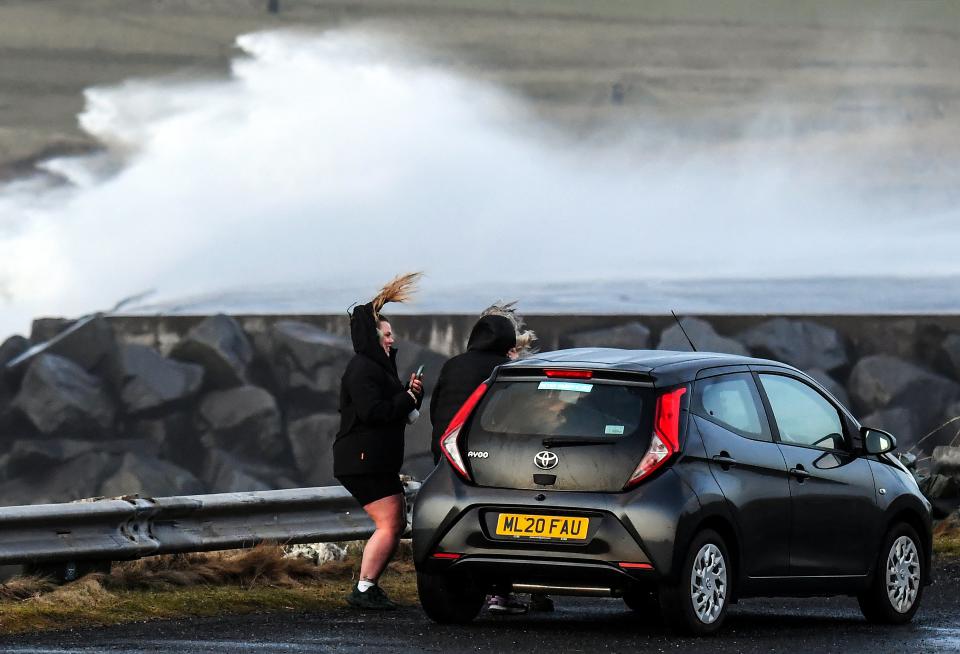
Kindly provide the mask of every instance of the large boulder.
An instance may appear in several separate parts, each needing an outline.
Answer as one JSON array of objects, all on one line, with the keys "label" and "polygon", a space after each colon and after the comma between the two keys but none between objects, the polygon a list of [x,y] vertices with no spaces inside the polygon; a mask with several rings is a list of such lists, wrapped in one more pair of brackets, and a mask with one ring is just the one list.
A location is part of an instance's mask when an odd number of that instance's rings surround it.
[{"label": "large boulder", "polygon": [[945,337],[942,343],[941,347],[944,357],[944,364],[951,377],[956,380],[960,380],[960,333],[952,333]]},{"label": "large boulder", "polygon": [[206,491],[205,485],[187,470],[167,461],[142,454],[126,453],[122,458],[118,467],[101,485],[99,494],[110,497],[128,495],[137,495],[148,497],[201,494]]},{"label": "large boulder", "polygon": [[0,365],[4,366],[10,361],[26,352],[30,347],[30,341],[24,337],[19,335],[14,335],[7,338],[0,346]]},{"label": "large boulder", "polygon": [[274,488],[268,482],[254,476],[248,472],[243,462],[228,452],[215,448],[207,449],[204,468],[201,477],[208,487],[210,493],[220,493],[270,490]]},{"label": "large boulder", "polygon": [[920,485],[921,492],[931,501],[936,500],[954,499],[960,496],[960,480],[952,476],[937,474],[933,474]]},{"label": "large boulder", "polygon": [[20,391],[14,401],[14,405],[23,412],[40,433],[46,436],[102,438],[111,436],[115,413],[115,407],[104,386],[99,379],[89,374],[78,365],[67,359],[53,354],[42,354],[33,360],[23,380]]},{"label": "large boulder", "polygon": [[937,473],[956,476],[960,475],[960,447],[954,446],[938,446],[933,449],[932,455],[933,471]]},{"label": "large boulder", "polygon": [[18,474],[38,474],[89,453],[102,453],[122,455],[129,453],[134,453],[144,456],[156,456],[159,452],[159,447],[148,440],[134,439],[122,439],[102,441],[93,441],[64,438],[38,439],[19,439],[12,443],[8,455],[8,466]]},{"label": "large boulder", "polygon": [[[11,398],[16,392],[18,385],[18,374],[7,374],[6,365],[9,361],[16,359],[30,348],[30,342],[22,336],[14,335],[6,339],[0,346],[0,414],[4,413]],[[4,420],[0,418],[0,424]]]},{"label": "large boulder", "polygon": [[806,370],[807,374],[821,385],[846,407],[850,409],[850,399],[848,394],[844,387],[829,374],[825,370],[815,368]]},{"label": "large boulder", "polygon": [[160,417],[139,419],[128,422],[123,432],[127,438],[148,443],[157,456],[169,460],[198,474],[203,459],[198,454],[202,447],[191,416],[183,412],[173,412]]},{"label": "large boulder", "polygon": [[203,381],[204,369],[198,365],[166,359],[153,349],[147,346],[135,344],[123,344],[120,353],[120,395],[126,415],[156,414],[184,404],[199,392]]},{"label": "large boulder", "polygon": [[0,484],[0,505],[4,506],[68,502],[74,500],[97,496],[102,482],[109,474],[115,470],[121,458],[119,455],[102,452],[87,452],[60,465],[47,467],[41,471],[16,476]]},{"label": "large boulder", "polygon": [[59,317],[45,317],[34,319],[31,324],[30,341],[34,344],[39,344],[51,340],[74,324],[75,320]]},{"label": "large boulder", "polygon": [[852,370],[848,384],[852,399],[860,410],[873,410],[896,404],[913,408],[930,417],[940,417],[945,406],[960,399],[960,385],[943,376],[904,360],[886,355],[872,355],[859,360]]},{"label": "large boulder", "polygon": [[853,368],[848,385],[856,409],[863,413],[894,406],[907,408],[916,416],[920,438],[933,431],[939,432],[922,444],[925,449],[948,442],[951,435],[941,426],[948,416],[944,410],[960,400],[960,384],[929,370],[897,358],[884,355],[874,355],[860,360]]},{"label": "large boulder", "polygon": [[336,413],[320,413],[293,421],[288,424],[288,437],[290,441],[295,466],[303,483],[307,486],[326,486],[339,484],[333,476],[333,464],[332,448],[340,422],[340,416]]},{"label": "large boulder", "polygon": [[286,441],[281,436],[281,418],[275,398],[264,389],[252,386],[242,386],[234,389],[210,392],[202,398],[196,412],[197,430],[205,434],[200,438],[205,446],[222,449],[242,457],[257,461],[285,459],[289,452]]},{"label": "large boulder", "polygon": [[270,330],[270,367],[280,392],[290,399],[315,405],[335,408],[339,391],[340,379],[347,364],[354,353],[350,340],[330,333],[306,323],[295,321],[279,321]]},{"label": "large boulder", "polygon": [[923,366],[931,368],[944,375],[951,375],[952,371],[944,351],[943,344],[947,334],[941,325],[922,321],[918,327],[915,351],[913,360]]},{"label": "large boulder", "polygon": [[864,319],[858,322],[856,329],[850,331],[850,337],[854,347],[859,356],[867,356],[877,354],[883,354],[908,359],[915,355],[918,330],[917,321],[913,317],[893,320],[883,319]]},{"label": "large boulder", "polygon": [[818,369],[831,372],[849,365],[849,358],[845,341],[841,334],[836,330],[811,321],[777,318],[748,329],[740,334],[739,339],[757,356],[784,362],[801,369]]},{"label": "large boulder", "polygon": [[284,467],[250,462],[218,448],[210,448],[206,453],[204,469],[201,477],[207,484],[211,492],[216,493],[280,489],[285,488],[295,488],[301,486],[293,478],[297,473]]},{"label": "large boulder", "polygon": [[74,321],[50,339],[40,342],[34,341],[35,345],[7,363],[8,374],[18,376],[31,365],[32,361],[44,354],[54,354],[70,360],[89,372],[109,381],[115,379],[118,362],[118,348],[114,332],[107,318],[101,314],[95,314]]},{"label": "large boulder", "polygon": [[248,368],[253,358],[253,348],[247,336],[237,321],[227,315],[219,314],[208,318],[192,328],[171,350],[171,357],[183,361],[200,365],[204,368],[208,385],[215,388],[230,388],[248,383]]},{"label": "large boulder", "polygon": [[640,322],[630,322],[625,324],[609,327],[571,333],[562,336],[560,340],[561,347],[577,348],[590,347],[598,347],[645,350],[650,348],[650,330]]},{"label": "large boulder", "polygon": [[739,341],[719,335],[709,322],[698,318],[686,317],[680,319],[683,329],[682,331],[680,325],[674,324],[664,330],[657,346],[657,350],[691,351],[690,345],[683,331],[684,329],[698,352],[714,352],[750,356],[748,351]]}]

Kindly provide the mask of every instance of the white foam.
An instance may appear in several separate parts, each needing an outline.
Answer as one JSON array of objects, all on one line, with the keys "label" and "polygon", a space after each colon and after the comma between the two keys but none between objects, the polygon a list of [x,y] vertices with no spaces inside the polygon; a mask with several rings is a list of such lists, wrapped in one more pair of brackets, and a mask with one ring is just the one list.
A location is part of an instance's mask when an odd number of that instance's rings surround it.
[{"label": "white foam", "polygon": [[383,35],[348,31],[319,34],[272,32],[244,35],[229,79],[199,81],[145,80],[89,90],[80,124],[106,146],[102,154],[50,163],[47,167],[72,181],[73,191],[8,186],[0,195],[0,294],[5,302],[0,330],[23,330],[33,315],[74,315],[110,306],[122,296],[157,287],[163,300],[239,288],[255,289],[316,283],[374,288],[400,270],[427,270],[424,294],[434,285],[482,285],[486,280],[523,285],[592,280],[856,276],[868,274],[953,275],[960,273],[956,214],[907,215],[902,207],[866,200],[857,190],[857,172],[838,162],[799,157],[787,144],[701,150],[681,146],[636,151],[644,135],[634,132],[619,145],[576,144],[544,128],[503,91],[423,63]]}]

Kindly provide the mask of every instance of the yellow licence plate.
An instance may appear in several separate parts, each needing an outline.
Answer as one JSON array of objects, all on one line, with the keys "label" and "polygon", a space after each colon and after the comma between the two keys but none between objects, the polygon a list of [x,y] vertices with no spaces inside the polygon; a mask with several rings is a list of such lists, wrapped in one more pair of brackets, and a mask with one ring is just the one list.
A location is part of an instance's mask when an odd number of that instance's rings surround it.
[{"label": "yellow licence plate", "polygon": [[586,540],[589,522],[589,518],[581,517],[570,517],[501,513],[498,517],[495,533],[502,536],[526,537],[571,540]]}]

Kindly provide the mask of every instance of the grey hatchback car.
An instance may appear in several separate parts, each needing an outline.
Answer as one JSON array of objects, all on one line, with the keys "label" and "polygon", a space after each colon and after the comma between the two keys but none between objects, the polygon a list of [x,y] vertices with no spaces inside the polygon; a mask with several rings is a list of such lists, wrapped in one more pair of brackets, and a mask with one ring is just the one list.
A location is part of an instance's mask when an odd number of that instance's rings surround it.
[{"label": "grey hatchback car", "polygon": [[414,510],[413,543],[421,607],[437,622],[463,623],[476,617],[487,593],[508,591],[622,597],[628,607],[643,613],[658,611],[671,627],[704,635],[720,629],[730,604],[749,596],[853,595],[869,621],[907,623],[918,609],[924,585],[930,583],[931,509],[911,475],[892,454],[894,436],[862,426],[829,392],[801,371],[774,361],[714,353],[580,349],[551,352],[501,366],[469,398],[444,432],[440,444],[445,458],[421,487]]}]

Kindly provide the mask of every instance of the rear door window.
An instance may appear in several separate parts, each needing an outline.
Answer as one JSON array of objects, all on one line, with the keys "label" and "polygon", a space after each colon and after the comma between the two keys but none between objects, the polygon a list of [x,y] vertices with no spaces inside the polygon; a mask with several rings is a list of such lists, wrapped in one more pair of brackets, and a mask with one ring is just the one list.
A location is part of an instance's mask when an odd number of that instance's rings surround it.
[{"label": "rear door window", "polygon": [[824,449],[846,449],[843,426],[840,416],[836,408],[819,393],[807,384],[788,376],[769,374],[760,374],[759,376],[771,408],[778,429],[780,441],[784,443]]},{"label": "rear door window", "polygon": [[627,438],[645,426],[649,429],[650,392],[647,388],[612,384],[576,381],[545,380],[496,383],[491,389],[480,408],[479,425],[482,431],[490,434],[595,437],[608,439],[620,437]]},{"label": "rear door window", "polygon": [[761,400],[753,378],[749,373],[735,373],[697,380],[692,411],[698,415],[742,436],[753,440],[772,441],[771,433],[762,406]]}]

